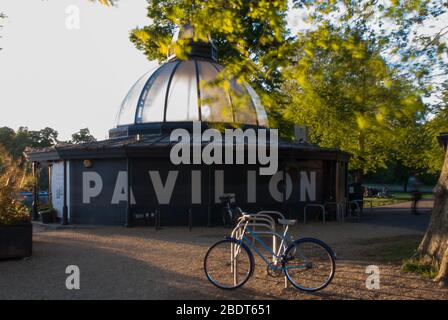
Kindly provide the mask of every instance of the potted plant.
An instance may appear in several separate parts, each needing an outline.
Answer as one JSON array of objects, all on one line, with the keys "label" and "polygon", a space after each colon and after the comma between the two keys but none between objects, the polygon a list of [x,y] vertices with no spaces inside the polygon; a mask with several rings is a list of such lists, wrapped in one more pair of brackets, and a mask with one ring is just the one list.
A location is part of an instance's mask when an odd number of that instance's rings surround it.
[{"label": "potted plant", "polygon": [[31,256],[32,250],[32,225],[30,221],[30,216],[27,208],[22,203],[19,198],[19,191],[23,185],[25,180],[25,171],[21,169],[4,148],[0,147],[0,259],[21,258]]}]

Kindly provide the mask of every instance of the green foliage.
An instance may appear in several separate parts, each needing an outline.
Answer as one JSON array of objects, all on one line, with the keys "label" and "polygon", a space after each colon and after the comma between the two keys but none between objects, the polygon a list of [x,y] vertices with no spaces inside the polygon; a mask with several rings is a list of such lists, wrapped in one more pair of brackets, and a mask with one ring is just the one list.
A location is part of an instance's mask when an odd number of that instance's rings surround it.
[{"label": "green foliage", "polygon": [[10,154],[16,159],[21,157],[26,147],[36,148],[49,147],[57,143],[58,132],[51,128],[47,127],[41,130],[37,131],[28,130],[28,127],[20,127],[16,133],[13,129],[6,127],[0,127],[0,145],[3,145]]},{"label": "green foliage", "polygon": [[435,116],[424,125],[424,133],[427,139],[428,143],[428,148],[424,149],[424,153],[423,153],[429,172],[439,172],[443,165],[444,157],[444,153],[442,148],[439,144],[437,137],[440,133],[448,133],[448,87],[446,87],[443,96],[443,100],[435,114]]},{"label": "green foliage", "polygon": [[[0,146],[4,146],[7,151],[12,155],[14,159],[19,159],[27,147],[32,148],[44,148],[53,146],[60,142],[58,139],[58,132],[51,128],[47,127],[43,129],[35,131],[30,130],[26,127],[21,127],[16,131],[8,127],[0,127]],[[79,143],[96,141],[95,137],[90,134],[89,128],[84,128],[73,134],[71,140],[66,143]]]},{"label": "green foliage", "polygon": [[[404,180],[411,169],[429,170],[433,172],[441,168],[440,148],[435,147],[437,132],[440,128],[440,122],[424,124],[426,117],[432,106],[423,105],[422,98],[439,92],[441,87],[433,81],[434,73],[447,74],[447,49],[442,37],[446,34],[448,26],[442,26],[433,38],[419,32],[418,28],[446,12],[448,8],[446,1],[430,1],[422,0],[385,2],[373,0],[349,1],[342,0],[326,1],[294,0],[295,7],[307,9],[307,19],[314,27],[313,32],[298,35],[299,52],[298,71],[292,72],[293,77],[299,83],[293,107],[285,114],[311,126],[312,141],[328,146],[336,146],[353,154],[350,165],[352,170],[361,170],[365,173],[374,172],[391,164],[396,164],[403,169]],[[300,113],[293,109],[297,105],[301,105]],[[432,140],[432,148],[428,142]]]},{"label": "green foliage", "polygon": [[432,265],[423,263],[423,262],[416,258],[410,258],[403,261],[402,270],[405,272],[416,273],[421,275],[427,278],[432,279],[437,275],[437,269],[433,266]]},{"label": "green foliage", "polygon": [[20,168],[18,164],[8,153],[5,148],[0,147],[0,225],[4,225],[15,224],[29,221],[30,216],[28,211],[24,205],[18,200],[19,192],[30,180],[26,175],[26,171]]},{"label": "green foliage", "polygon": [[75,144],[87,142],[91,142],[96,141],[95,137],[94,136],[90,134],[90,132],[88,128],[85,128],[81,129],[77,132],[73,134],[72,133],[72,138],[70,141],[70,143],[75,143]]},{"label": "green foliage", "polygon": [[396,70],[400,76],[418,83],[419,89],[428,93],[436,93],[439,88],[432,80],[435,73],[447,74],[448,68],[446,62],[448,50],[443,37],[448,33],[448,24],[441,21],[441,26],[433,36],[420,32],[419,28],[429,25],[447,11],[448,4],[447,0],[403,0],[389,1],[367,0],[352,1],[344,0],[323,1],[305,0],[294,0],[293,2],[296,7],[307,9],[307,20],[315,26],[329,25],[337,29],[342,33],[347,33],[355,32],[361,35],[362,39],[369,41],[378,48],[383,56],[388,58],[388,64]]},{"label": "green foliage", "polygon": [[337,147],[352,154],[350,161],[350,170],[361,170],[364,174],[386,166],[391,157],[411,162],[409,150],[415,147],[419,140],[412,138],[417,131],[417,121],[421,119],[425,108],[419,96],[412,85],[398,77],[381,56],[375,45],[362,39],[358,33],[349,33],[343,34],[328,25],[323,25],[316,30],[307,32],[299,36],[296,43],[297,51],[290,64],[284,71],[288,80],[284,84],[284,91],[289,93],[291,102],[284,110],[284,117],[296,123],[306,125],[310,130],[310,138],[312,142],[325,147]]}]

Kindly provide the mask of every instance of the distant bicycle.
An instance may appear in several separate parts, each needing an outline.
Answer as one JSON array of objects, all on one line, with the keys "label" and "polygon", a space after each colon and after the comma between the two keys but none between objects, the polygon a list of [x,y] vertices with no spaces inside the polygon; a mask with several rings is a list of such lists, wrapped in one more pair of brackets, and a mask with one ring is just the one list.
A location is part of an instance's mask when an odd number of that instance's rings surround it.
[{"label": "distant bicycle", "polygon": [[[243,232],[239,238],[228,237],[212,245],[207,252],[204,259],[204,269],[207,279],[214,285],[223,289],[236,289],[245,284],[253,274],[255,265],[253,250],[262,259],[273,272],[283,272],[290,283],[296,288],[307,292],[322,290],[332,281],[336,266],[335,262],[336,256],[333,250],[326,244],[318,239],[310,238],[297,239],[287,246],[283,245],[289,242],[291,238],[288,234],[288,228],[296,223],[296,220],[278,219],[279,223],[285,226],[283,234],[266,231],[262,235],[273,235],[281,240],[278,250],[274,250],[265,243],[254,230],[248,226],[250,215],[244,215],[239,219],[244,219],[245,225]],[[264,256],[254,244],[259,243],[269,252],[269,257]],[[246,235],[250,235],[251,241]]]},{"label": "distant bicycle", "polygon": [[226,227],[230,227],[235,225],[239,217],[240,218],[243,214],[242,209],[239,207],[232,204],[232,199],[233,201],[235,197],[233,194],[230,194],[219,197],[220,200],[223,205],[222,218],[223,225]]}]

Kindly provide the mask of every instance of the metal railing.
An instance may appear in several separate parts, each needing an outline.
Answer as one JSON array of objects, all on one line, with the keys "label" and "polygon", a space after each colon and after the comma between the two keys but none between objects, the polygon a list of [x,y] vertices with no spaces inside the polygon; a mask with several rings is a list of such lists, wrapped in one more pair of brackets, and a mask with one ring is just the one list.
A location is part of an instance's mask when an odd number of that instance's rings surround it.
[{"label": "metal railing", "polygon": [[305,225],[306,223],[307,209],[311,207],[317,207],[321,209],[322,211],[323,222],[325,225],[325,219],[326,213],[325,206],[321,204],[306,204],[304,208],[304,219],[303,221]]}]

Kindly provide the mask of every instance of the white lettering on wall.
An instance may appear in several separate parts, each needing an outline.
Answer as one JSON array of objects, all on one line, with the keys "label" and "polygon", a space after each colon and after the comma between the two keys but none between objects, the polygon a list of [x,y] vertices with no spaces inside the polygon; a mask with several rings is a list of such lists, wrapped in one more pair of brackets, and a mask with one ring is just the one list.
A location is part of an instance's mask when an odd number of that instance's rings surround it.
[{"label": "white lettering on wall", "polygon": [[[273,175],[270,180],[269,185],[269,191],[273,199],[279,202],[283,202],[283,192],[279,190],[278,186],[281,181],[283,181],[283,171],[279,171]],[[292,191],[292,180],[289,174],[290,173],[286,173],[286,199],[284,200],[288,200],[291,195]]]},{"label": "white lettering on wall", "polygon": [[89,204],[91,199],[92,198],[97,196],[101,193],[103,186],[102,178],[101,177],[97,172],[93,171],[85,171],[87,172],[83,172],[83,203],[85,204]]},{"label": "white lettering on wall", "polygon": [[[119,171],[116,181],[114,190],[111,202],[111,204],[117,204],[121,201],[127,202],[127,192],[128,188],[127,179],[127,172],[125,171]],[[131,187],[131,204],[136,204],[133,192]]]},{"label": "white lettering on wall", "polygon": [[307,201],[306,195],[308,195],[309,201],[316,201],[316,172],[313,171],[309,172],[309,178],[306,171],[301,171],[300,174],[300,201]]},{"label": "white lettering on wall", "polygon": [[149,171],[149,173],[156,195],[159,204],[169,204],[177,178],[179,171],[169,171],[165,184],[162,183],[159,171]]}]

